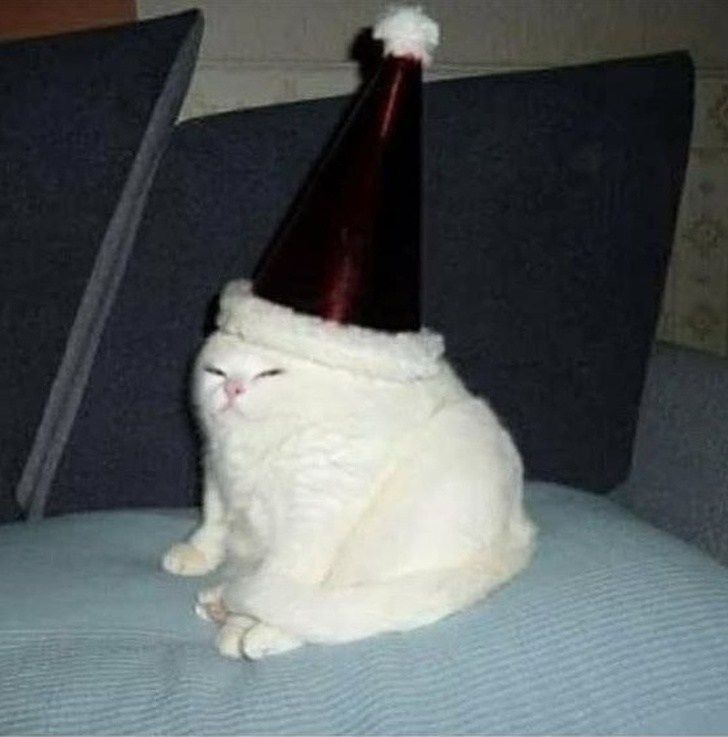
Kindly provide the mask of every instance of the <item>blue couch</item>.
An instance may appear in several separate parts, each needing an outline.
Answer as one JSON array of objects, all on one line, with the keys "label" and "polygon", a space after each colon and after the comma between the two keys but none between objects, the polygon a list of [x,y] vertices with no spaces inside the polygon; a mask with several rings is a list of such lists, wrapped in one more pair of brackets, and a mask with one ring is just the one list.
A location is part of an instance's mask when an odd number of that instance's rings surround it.
[{"label": "blue couch", "polygon": [[[728,368],[723,361],[652,343],[689,138],[692,82],[689,60],[681,55],[432,85],[427,93],[425,308],[428,322],[444,331],[453,358],[473,388],[490,396],[523,447],[529,472],[526,504],[540,529],[537,557],[527,571],[488,600],[429,628],[338,647],[311,647],[256,663],[226,661],[214,650],[212,627],[192,614],[193,593],[209,582],[169,577],[158,568],[161,553],[193,527],[197,484],[196,441],[186,407],[186,364],[202,338],[222,282],[249,272],[346,101],[328,100],[199,119],[171,128],[189,76],[201,22],[190,14],[94,36],[0,47],[0,72],[14,71],[13,106],[0,105],[7,171],[25,186],[0,186],[1,205],[15,218],[0,220],[3,253],[5,362],[0,431],[0,512],[11,519],[14,492],[25,519],[0,526],[0,734],[723,734],[728,732],[728,572],[728,429]],[[73,110],[94,109],[59,128],[48,111],[47,90],[59,85]],[[25,81],[30,63],[42,105],[36,105]]]},{"label": "blue couch", "polygon": [[[70,514],[33,523],[16,523],[0,527],[0,734],[726,734],[728,724],[728,570],[699,549],[640,519],[614,500],[558,485],[532,482],[527,489],[527,504],[541,530],[536,561],[523,575],[483,604],[421,631],[329,648],[311,646],[289,655],[254,663],[226,661],[213,650],[211,626],[192,614],[192,597],[203,582],[169,577],[158,568],[159,555],[193,526],[195,512],[153,509]],[[726,560],[726,490],[728,486],[728,435],[705,437],[712,417],[728,421],[728,365],[662,346],[652,360],[632,479],[613,494],[660,524]]]}]

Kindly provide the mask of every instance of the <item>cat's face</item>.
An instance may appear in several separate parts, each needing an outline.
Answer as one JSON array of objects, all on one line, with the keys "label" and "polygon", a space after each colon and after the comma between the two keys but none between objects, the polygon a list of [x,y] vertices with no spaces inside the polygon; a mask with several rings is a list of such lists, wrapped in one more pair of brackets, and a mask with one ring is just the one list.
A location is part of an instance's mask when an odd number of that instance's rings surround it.
[{"label": "cat's face", "polygon": [[194,382],[194,399],[207,421],[224,421],[237,418],[259,419],[282,407],[286,398],[291,392],[291,382],[300,381],[300,368],[284,355],[249,345],[239,338],[218,332],[209,337],[196,360]]},{"label": "cat's face", "polygon": [[382,407],[393,407],[401,394],[411,391],[408,384],[376,381],[351,371],[332,368],[322,364],[252,344],[239,337],[216,331],[207,339],[196,361],[194,380],[194,401],[205,425],[223,427],[238,424],[242,421],[276,420],[285,422],[295,418],[313,421],[319,421],[383,411]]}]

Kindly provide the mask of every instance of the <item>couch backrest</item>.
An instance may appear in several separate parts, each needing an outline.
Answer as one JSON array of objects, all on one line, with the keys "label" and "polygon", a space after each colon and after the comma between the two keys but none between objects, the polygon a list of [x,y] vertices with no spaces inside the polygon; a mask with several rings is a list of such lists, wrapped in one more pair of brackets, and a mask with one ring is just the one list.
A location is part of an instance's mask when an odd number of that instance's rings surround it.
[{"label": "couch backrest", "polygon": [[613,496],[652,523],[698,545],[728,566],[728,360],[673,346],[658,345],[651,359],[641,408],[632,469],[629,479],[614,492]]},{"label": "couch backrest", "polygon": [[[580,67],[433,83],[425,89],[425,322],[445,334],[451,359],[473,389],[489,397],[521,445],[529,475],[604,492],[627,476],[639,400],[669,254],[691,127],[692,67],[686,54],[674,54]],[[227,279],[249,274],[348,102],[340,98],[238,112],[190,121],[178,127],[155,182],[131,261],[97,354],[93,374],[56,477],[48,511],[114,506],[188,504],[197,492],[196,442],[186,404],[188,365],[213,311],[215,296]]]}]

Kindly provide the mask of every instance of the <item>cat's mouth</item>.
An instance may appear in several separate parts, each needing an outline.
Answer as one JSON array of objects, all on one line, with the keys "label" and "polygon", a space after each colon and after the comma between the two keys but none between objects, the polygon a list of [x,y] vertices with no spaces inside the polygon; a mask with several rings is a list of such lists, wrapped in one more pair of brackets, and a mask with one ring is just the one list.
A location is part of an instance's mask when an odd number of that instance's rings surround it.
[{"label": "cat's mouth", "polygon": [[225,404],[217,412],[222,413],[228,412],[234,409],[237,409],[237,404],[236,399],[226,399]]},{"label": "cat's mouth", "polygon": [[229,413],[240,409],[240,401],[247,392],[247,388],[242,387],[233,389],[232,390],[228,387],[225,386],[223,398],[224,402],[217,412],[222,413]]}]

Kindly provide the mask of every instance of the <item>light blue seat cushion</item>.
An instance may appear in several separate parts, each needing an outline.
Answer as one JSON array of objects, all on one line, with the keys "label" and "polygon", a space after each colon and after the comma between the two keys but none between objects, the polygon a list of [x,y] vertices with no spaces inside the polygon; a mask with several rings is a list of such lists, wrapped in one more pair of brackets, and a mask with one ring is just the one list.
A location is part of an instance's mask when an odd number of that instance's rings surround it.
[{"label": "light blue seat cushion", "polygon": [[191,600],[201,581],[172,578],[158,569],[159,554],[192,526],[191,514],[148,511],[85,514],[0,527],[0,733],[132,733],[136,734],[347,733],[425,734],[472,733],[708,734],[728,732],[728,571],[689,546],[638,521],[610,501],[559,487],[540,484],[529,487],[528,504],[541,529],[539,551],[529,570],[487,602],[429,628],[338,647],[310,647],[258,663],[227,661],[213,651],[213,627],[192,615]]}]

